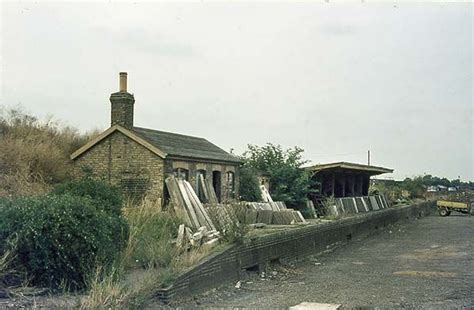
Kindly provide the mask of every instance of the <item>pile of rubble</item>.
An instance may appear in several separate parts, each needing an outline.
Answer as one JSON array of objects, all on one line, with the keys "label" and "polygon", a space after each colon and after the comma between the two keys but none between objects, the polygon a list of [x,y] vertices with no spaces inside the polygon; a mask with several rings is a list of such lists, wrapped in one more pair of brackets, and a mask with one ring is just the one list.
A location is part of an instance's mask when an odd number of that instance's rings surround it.
[{"label": "pile of rubble", "polygon": [[[176,240],[176,246],[183,249],[187,249],[190,247],[200,247],[204,245],[212,247],[218,243],[219,233],[216,228],[207,211],[202,204],[191,185],[188,181],[179,179],[171,176],[164,180],[171,198],[171,201],[176,213],[183,215],[186,224],[179,225],[178,236]],[[206,189],[206,195],[216,197],[211,185],[212,190]],[[205,184],[204,180],[201,181]]]},{"label": "pile of rubble", "polygon": [[218,244],[220,233],[215,230],[208,231],[205,226],[200,227],[194,234],[190,227],[187,227],[183,224],[181,224],[178,229],[178,236],[176,240],[176,247],[183,249],[188,249],[191,247],[198,248],[202,246],[206,247],[211,248]]}]

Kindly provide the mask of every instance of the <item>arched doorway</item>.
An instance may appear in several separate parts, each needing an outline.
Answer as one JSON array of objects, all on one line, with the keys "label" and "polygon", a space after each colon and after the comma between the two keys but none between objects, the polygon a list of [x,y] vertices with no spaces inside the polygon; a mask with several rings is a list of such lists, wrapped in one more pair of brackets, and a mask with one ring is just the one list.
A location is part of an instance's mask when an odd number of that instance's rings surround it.
[{"label": "arched doorway", "polygon": [[212,176],[212,181],[213,187],[217,197],[218,202],[221,202],[221,172],[219,171],[213,171]]}]

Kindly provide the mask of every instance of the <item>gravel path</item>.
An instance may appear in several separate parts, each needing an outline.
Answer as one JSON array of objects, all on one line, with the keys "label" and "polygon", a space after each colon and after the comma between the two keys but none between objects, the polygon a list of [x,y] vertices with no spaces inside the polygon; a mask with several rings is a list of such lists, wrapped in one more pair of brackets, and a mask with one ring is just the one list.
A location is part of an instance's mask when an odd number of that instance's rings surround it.
[{"label": "gravel path", "polygon": [[284,308],[304,302],[332,303],[341,304],[347,309],[364,307],[375,308],[456,309],[474,309],[474,216],[452,214],[448,217],[431,216],[409,223],[388,227],[376,234],[362,239],[352,240],[323,255],[310,257],[302,261],[286,266],[270,266],[264,276],[253,273],[240,283],[240,288],[235,288],[236,284],[228,285],[171,305],[175,307],[240,307],[263,308]]}]

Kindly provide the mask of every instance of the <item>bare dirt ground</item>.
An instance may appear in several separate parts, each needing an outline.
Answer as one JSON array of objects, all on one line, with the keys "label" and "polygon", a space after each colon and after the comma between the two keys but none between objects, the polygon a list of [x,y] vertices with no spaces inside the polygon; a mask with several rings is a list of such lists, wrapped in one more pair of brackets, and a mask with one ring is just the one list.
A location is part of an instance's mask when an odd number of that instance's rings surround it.
[{"label": "bare dirt ground", "polygon": [[[236,282],[194,297],[177,301],[169,306],[186,308],[205,307],[217,307],[284,308],[304,302],[310,302],[342,304],[345,309],[375,308],[442,309],[474,309],[474,216],[453,214],[448,217],[431,216],[409,223],[388,227],[373,235],[362,239],[356,239],[342,245],[330,252],[284,266],[270,266],[264,275],[253,273],[240,283],[240,288],[236,288]],[[158,303],[151,308],[160,307]]]}]

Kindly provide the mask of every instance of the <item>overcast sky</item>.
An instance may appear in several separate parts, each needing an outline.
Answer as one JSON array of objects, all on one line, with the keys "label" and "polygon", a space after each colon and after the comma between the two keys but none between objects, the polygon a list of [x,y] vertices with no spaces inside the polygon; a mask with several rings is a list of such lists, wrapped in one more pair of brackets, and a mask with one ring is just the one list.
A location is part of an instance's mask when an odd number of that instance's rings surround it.
[{"label": "overcast sky", "polygon": [[261,145],[269,141],[287,147],[299,146],[305,149],[305,157],[313,163],[344,161],[367,163],[367,149],[372,151],[372,164],[393,168],[395,172],[385,177],[402,178],[426,173],[465,180],[474,180],[473,101],[473,5],[464,4],[354,3],[335,4],[331,2],[266,3],[114,3],[30,3],[14,2],[1,4],[1,105],[21,105],[28,111],[41,117],[51,115],[83,130],[108,127],[110,122],[109,94],[118,90],[118,71],[128,71],[128,90],[135,95],[135,125],[204,137],[226,150],[244,151],[248,143]]}]

